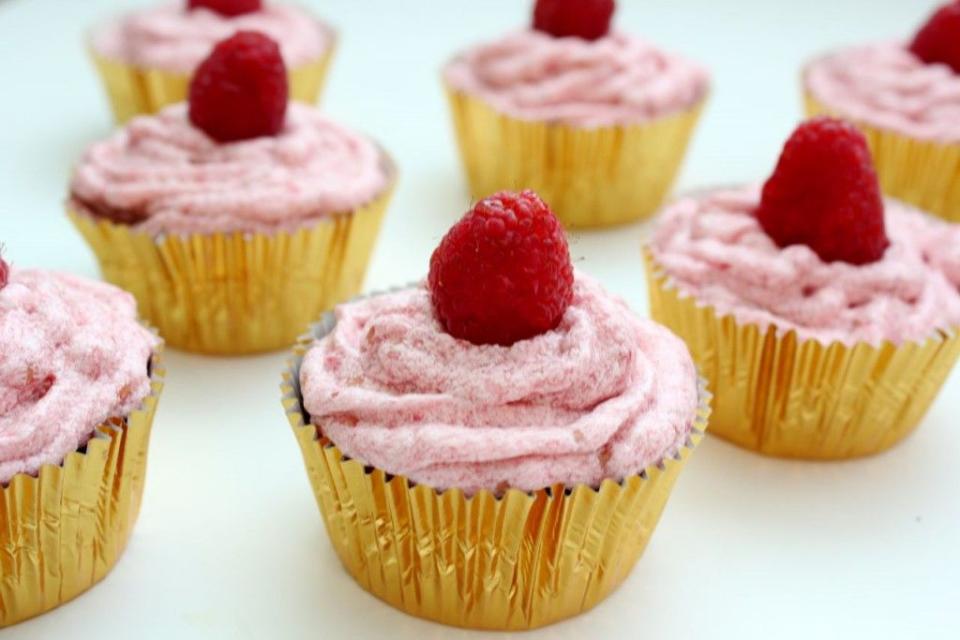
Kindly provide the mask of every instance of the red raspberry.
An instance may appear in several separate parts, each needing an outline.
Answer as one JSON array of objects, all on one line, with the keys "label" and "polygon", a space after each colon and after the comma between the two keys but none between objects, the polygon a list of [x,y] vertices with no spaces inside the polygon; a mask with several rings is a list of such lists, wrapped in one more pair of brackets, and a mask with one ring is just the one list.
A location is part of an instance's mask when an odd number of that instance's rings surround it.
[{"label": "red raspberry", "polygon": [[9,266],[2,258],[0,255],[0,289],[3,289],[7,284],[9,280]]},{"label": "red raspberry", "polygon": [[607,34],[615,7],[615,0],[537,0],[534,10],[533,28],[556,37],[574,36],[588,40],[595,40]]},{"label": "red raspberry", "polygon": [[951,67],[955,73],[960,74],[960,0],[943,6],[937,11],[932,16],[916,35],[909,50],[926,63],[942,63]]},{"label": "red raspberry", "polygon": [[548,206],[533,191],[519,193],[501,192],[480,201],[447,233],[431,257],[428,283],[436,316],[449,334],[476,344],[497,344],[506,346],[551,330],[559,324],[572,299],[573,271],[566,239],[562,227]]},{"label": "red raspberry", "polygon": [[775,171],[764,185],[761,202],[756,214],[765,232],[781,247],[797,244],[806,244],[825,261],[842,261],[858,265],[880,260],[889,244],[885,231],[884,206],[878,181],[865,137],[852,125],[841,120],[822,117],[803,122],[786,142]]},{"label": "red raspberry", "polygon": [[210,54],[198,67],[191,81],[189,91],[189,116],[192,123],[217,141],[227,142],[277,134],[282,129],[288,102],[288,82],[285,68],[278,45],[272,39],[258,32],[240,31],[231,37],[218,43]]},{"label": "red raspberry", "polygon": [[262,10],[262,0],[188,0],[188,8],[191,10],[198,8],[205,8],[211,10],[228,17],[232,17]]}]

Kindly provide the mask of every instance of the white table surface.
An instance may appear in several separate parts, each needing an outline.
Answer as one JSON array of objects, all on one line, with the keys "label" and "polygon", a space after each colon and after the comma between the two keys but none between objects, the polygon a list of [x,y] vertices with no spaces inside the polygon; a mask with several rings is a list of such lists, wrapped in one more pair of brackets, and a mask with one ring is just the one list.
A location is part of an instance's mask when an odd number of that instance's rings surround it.
[{"label": "white table surface", "polygon": [[[595,611],[527,636],[531,638],[845,637],[960,637],[960,464],[956,417],[960,408],[960,376],[954,374],[918,432],[889,453],[856,462],[818,464],[765,459],[709,437],[686,467],[650,546],[625,585]],[[404,639],[480,637],[405,616],[366,594],[342,570],[327,540],[293,437],[279,405],[278,382],[285,354],[219,360],[173,352],[168,357],[169,377],[153,432],[149,477],[141,517],[125,556],[102,584],[60,609],[2,632],[2,638],[293,638],[390,637]],[[376,136],[400,161],[401,181],[368,276],[369,290],[405,282],[425,275],[429,253],[446,229],[469,206],[438,78],[438,67],[455,49],[527,22],[530,2],[515,0],[314,0],[315,10],[341,29],[342,39],[324,102],[332,115]],[[797,69],[807,55],[838,44],[907,35],[935,3],[931,0],[839,0],[812,2],[776,0],[622,0],[618,25],[710,64],[716,81],[713,96],[689,154],[679,188],[763,179],[772,167],[781,145],[800,115]],[[82,47],[82,32],[103,17],[144,2],[97,0],[0,0],[0,240],[17,266],[56,268],[96,277],[95,259],[61,212],[71,165],[86,144],[110,131],[108,107]],[[650,227],[637,225],[606,232],[575,233],[570,244],[578,265],[627,298],[642,315],[648,308],[638,245]]]}]

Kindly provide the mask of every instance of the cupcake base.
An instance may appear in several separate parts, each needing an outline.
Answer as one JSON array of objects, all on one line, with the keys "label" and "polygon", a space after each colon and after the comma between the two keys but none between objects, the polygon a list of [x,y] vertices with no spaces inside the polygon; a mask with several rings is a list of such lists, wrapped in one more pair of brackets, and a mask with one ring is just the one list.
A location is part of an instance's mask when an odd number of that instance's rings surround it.
[{"label": "cupcake base", "polygon": [[[960,144],[940,143],[913,139],[893,131],[856,121],[856,125],[865,135],[871,150],[882,189],[885,193],[952,222],[960,222]],[[805,94],[805,109],[808,116],[825,115],[844,117],[842,113],[835,112],[814,97],[809,91]]]},{"label": "cupcake base", "polygon": [[845,459],[877,453],[897,443],[917,427],[960,355],[960,334],[941,332],[924,343],[883,344],[877,348],[862,342],[851,347],[838,343],[824,345],[814,340],[799,341],[794,331],[779,335],[775,326],[762,331],[757,325],[740,325],[732,316],[724,316],[680,293],[647,250],[645,254],[652,317],[675,332],[687,345],[715,395],[710,432],[742,447],[772,456],[814,459]]},{"label": "cupcake base", "polygon": [[[91,51],[94,64],[101,78],[117,124],[122,124],[135,116],[155,113],[166,106],[186,101],[191,74],[177,73],[158,69],[138,67],[127,63],[111,59]],[[315,61],[290,68],[288,74],[290,99],[313,104],[317,102],[322,91],[334,52],[332,44],[323,57]]]},{"label": "cupcake base", "polygon": [[97,427],[92,437],[82,449],[67,456],[60,466],[44,465],[36,477],[18,473],[0,493],[0,627],[11,625],[41,614],[71,600],[93,586],[107,575],[123,552],[139,512],[145,478],[149,438],[164,375],[161,358],[158,351],[152,358],[151,377],[152,393],[144,401],[141,408],[124,417],[114,418]]},{"label": "cupcake base", "polygon": [[700,102],[688,110],[641,125],[589,128],[579,128],[561,124],[525,121],[502,114],[480,99],[448,87],[447,92],[457,138],[472,197],[478,199],[501,190],[533,189],[548,203],[564,225],[570,228],[605,227],[647,218],[657,210],[670,191],[705,101]]},{"label": "cupcake base", "polygon": [[331,541],[346,570],[366,590],[392,606],[411,615],[454,626],[480,629],[515,630],[541,627],[588,610],[604,599],[625,579],[648,543],[675,481],[707,424],[709,395],[702,388],[699,416],[686,446],[670,458],[620,482],[604,481],[599,488],[554,486],[531,493],[510,489],[498,497],[485,490],[467,498],[461,490],[438,491],[347,458],[311,424],[301,405],[299,386],[299,363],[314,339],[328,332],[336,321],[331,314],[298,342],[294,359],[283,375],[283,403],[302,452],[308,475]]},{"label": "cupcake base", "polygon": [[308,324],[327,309],[359,292],[393,187],[393,177],[389,186],[370,203],[351,213],[334,216],[294,232],[210,234],[155,237],[105,219],[95,217],[72,205],[67,214],[96,253],[105,280],[135,295],[142,316],[156,328],[170,346],[193,352],[225,355],[263,352],[289,347]]}]

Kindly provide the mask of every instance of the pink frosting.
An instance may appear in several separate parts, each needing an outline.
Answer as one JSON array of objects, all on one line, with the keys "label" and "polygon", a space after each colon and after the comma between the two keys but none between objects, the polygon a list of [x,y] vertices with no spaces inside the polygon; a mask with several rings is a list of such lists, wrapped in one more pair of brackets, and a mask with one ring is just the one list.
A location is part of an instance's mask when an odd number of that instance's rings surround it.
[{"label": "pink frosting", "polygon": [[185,104],[171,106],[154,116],[138,117],[107,139],[90,146],[77,166],[71,186],[73,199],[92,212],[110,216],[110,212],[120,212],[139,229],[148,233],[264,232],[294,230],[335,214],[348,212],[373,200],[388,184],[388,170],[384,156],[374,142],[335,123],[310,106],[290,102],[284,128],[278,135],[225,144],[216,142],[189,122]]},{"label": "pink frosting", "polygon": [[92,35],[92,46],[97,53],[107,58],[142,67],[189,73],[209,54],[215,44],[240,30],[255,30],[270,36],[280,44],[282,54],[288,66],[297,66],[315,61],[322,57],[332,45],[333,35],[331,29],[304,10],[295,6],[266,3],[261,11],[234,17],[227,17],[206,9],[188,10],[186,0],[146,8],[112,21],[95,30]]},{"label": "pink frosting", "polygon": [[953,227],[892,200],[886,200],[886,225],[891,244],[881,261],[861,266],[840,262],[824,263],[811,248],[799,244],[780,249],[760,226],[754,214],[759,201],[759,189],[753,187],[709,192],[679,199],[665,209],[651,244],[655,260],[678,288],[702,304],[714,307],[721,315],[733,315],[739,323],[778,327],[782,331],[795,330],[801,339],[814,339],[826,344],[837,341],[844,344],[919,341],[932,337],[938,330],[960,326],[960,293],[946,278],[941,263],[946,261],[951,239],[944,231],[957,232]]},{"label": "pink frosting", "polygon": [[630,476],[676,452],[686,441],[696,417],[698,402],[695,368],[685,345],[664,327],[633,315],[622,301],[605,293],[596,282],[578,274],[572,303],[557,330],[505,347],[493,345],[476,346],[445,333],[434,318],[428,291],[422,286],[364,299],[337,307],[335,328],[306,354],[301,371],[303,403],[313,420],[346,455],[436,489],[459,488],[470,494],[483,488],[498,492],[508,487],[533,491],[556,483],[597,485],[606,478],[617,480]]},{"label": "pink frosting", "polygon": [[960,76],[944,64],[926,64],[914,55],[901,43],[880,43],[846,49],[822,57],[809,64],[804,75],[807,90],[828,108],[847,118],[880,128],[896,131],[912,138],[949,143],[960,143]]},{"label": "pink frosting", "polygon": [[915,216],[911,218],[919,248],[923,254],[926,261],[933,267],[941,271],[951,285],[960,291],[960,224],[949,223],[937,218],[921,216]]},{"label": "pink frosting", "polygon": [[0,291],[0,484],[7,483],[16,473],[36,474],[43,464],[56,465],[88,441],[97,426],[112,417],[122,417],[138,407],[151,390],[147,364],[159,340],[137,322],[136,305],[132,295],[111,286],[70,275],[30,270],[13,270],[9,284]]},{"label": "pink frosting", "polygon": [[448,63],[444,73],[447,84],[454,89],[482,98],[500,112],[521,119],[564,123],[584,127],[637,124],[689,108],[705,98],[708,88],[708,75],[701,67],[680,57],[660,51],[642,39],[616,32],[592,42],[573,37],[557,38],[532,30],[510,34],[499,40],[473,48]]}]

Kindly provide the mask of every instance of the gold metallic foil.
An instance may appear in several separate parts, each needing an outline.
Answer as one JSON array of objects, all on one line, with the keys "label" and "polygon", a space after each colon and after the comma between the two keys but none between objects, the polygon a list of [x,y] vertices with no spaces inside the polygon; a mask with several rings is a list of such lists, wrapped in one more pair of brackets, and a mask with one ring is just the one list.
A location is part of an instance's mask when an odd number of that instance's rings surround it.
[{"label": "gold metallic foil", "polygon": [[[960,222],[960,143],[944,143],[914,139],[889,129],[875,127],[860,121],[854,121],[858,128],[865,134],[873,156],[882,190],[887,194],[952,222]],[[830,109],[807,92],[805,96],[805,108],[808,116],[825,115],[845,117],[843,114]]]},{"label": "gold metallic foil", "polygon": [[345,568],[364,589],[391,605],[410,614],[454,626],[488,629],[528,629],[543,626],[586,611],[604,599],[624,580],[648,543],[679,472],[708,424],[709,394],[701,387],[701,404],[691,437],[677,455],[619,482],[607,480],[597,489],[581,485],[568,488],[561,484],[531,493],[510,489],[498,497],[485,490],[467,498],[458,488],[440,492],[345,457],[330,440],[320,437],[304,412],[299,386],[299,368],[304,354],[314,339],[330,331],[335,321],[330,312],[295,347],[294,356],[282,378],[283,405],[300,446],[309,477],[331,541]]},{"label": "gold metallic foil", "polygon": [[472,196],[478,200],[500,190],[534,189],[548,204],[567,228],[603,227],[621,224],[649,217],[659,208],[673,184],[703,106],[704,100],[689,110],[641,125],[581,128],[561,124],[520,120],[500,113],[480,99],[446,87],[457,139]]},{"label": "gold metallic foil", "polygon": [[826,346],[815,340],[799,340],[793,330],[779,336],[775,326],[762,331],[757,325],[741,325],[731,316],[720,316],[712,307],[700,305],[690,297],[680,293],[654,259],[649,249],[645,254],[652,317],[678,334],[687,344],[714,394],[711,433],[748,449],[775,456],[814,459],[843,459],[877,453],[895,444],[916,428],[960,355],[960,338],[956,330],[940,331],[923,343],[908,342],[898,346],[886,342],[876,347],[861,342],[851,347],[836,342]]},{"label": "gold metallic foil", "polygon": [[[171,104],[185,101],[187,97],[190,75],[151,68],[139,67],[104,57],[91,50],[91,55],[104,86],[117,123],[121,125],[136,115],[151,114]],[[315,61],[288,69],[289,95],[292,100],[314,104],[318,101],[334,54],[333,43],[323,57]]]},{"label": "gold metallic foil", "polygon": [[7,486],[0,486],[0,627],[14,624],[52,609],[76,597],[101,580],[113,567],[124,549],[139,512],[146,470],[149,437],[156,406],[163,387],[164,371],[159,347],[152,357],[151,378],[152,392],[137,410],[124,417],[113,418],[98,427],[84,448],[68,455],[59,466],[44,465],[35,477],[24,474],[15,475]]},{"label": "gold metallic foil", "polygon": [[127,226],[72,210],[67,213],[97,255],[105,279],[135,295],[141,315],[156,327],[169,345],[191,352],[226,355],[263,352],[289,347],[311,321],[335,304],[356,294],[361,288],[379,229],[393,190],[396,172],[390,165],[390,184],[370,203],[350,213],[334,216],[293,232],[177,235],[151,236]]}]

